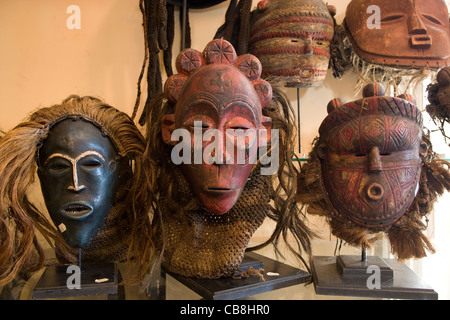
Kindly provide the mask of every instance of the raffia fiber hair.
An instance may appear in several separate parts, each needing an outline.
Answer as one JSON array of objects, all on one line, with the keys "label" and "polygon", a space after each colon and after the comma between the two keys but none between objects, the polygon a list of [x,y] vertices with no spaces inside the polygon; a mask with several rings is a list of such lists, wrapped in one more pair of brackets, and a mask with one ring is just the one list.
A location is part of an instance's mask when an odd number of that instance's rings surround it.
[{"label": "raffia fiber hair", "polygon": [[428,252],[434,253],[435,249],[424,233],[427,227],[427,216],[432,212],[435,201],[446,191],[450,191],[450,163],[440,159],[432,150],[432,146],[428,136],[424,133],[423,138],[428,147],[427,155],[422,160],[422,167],[418,193],[407,211],[394,225],[386,227],[381,230],[373,230],[361,227],[344,218],[333,206],[327,196],[322,180],[321,164],[318,156],[319,138],[313,142],[313,148],[306,163],[302,167],[301,174],[298,181],[297,201],[303,206],[302,210],[312,215],[325,217],[330,227],[331,233],[338,238],[343,240],[350,245],[360,248],[364,246],[369,249],[377,240],[381,239],[381,232],[385,233],[390,241],[392,253],[396,255],[400,261],[412,258],[424,258]]},{"label": "raffia fiber hair", "polygon": [[69,96],[61,104],[39,109],[30,116],[27,121],[20,124],[6,134],[0,141],[0,254],[0,286],[12,280],[18,273],[36,270],[48,263],[43,250],[37,239],[37,231],[41,233],[45,240],[59,250],[61,256],[70,261],[76,261],[74,249],[68,246],[49,218],[30,201],[26,193],[35,180],[38,163],[38,152],[53,125],[63,120],[73,117],[80,117],[84,120],[92,123],[111,139],[121,157],[121,174],[125,170],[120,183],[120,190],[117,194],[112,210],[116,209],[124,224],[119,226],[126,250],[127,261],[135,260],[138,265],[137,277],[142,277],[148,269],[154,255],[153,244],[151,240],[151,228],[147,204],[151,202],[151,194],[147,188],[150,175],[147,171],[149,160],[143,156],[145,149],[145,139],[128,115],[108,105],[98,98],[90,97]]},{"label": "raffia fiber hair", "polygon": [[[145,53],[143,62],[137,85],[138,89],[137,96],[133,113],[131,117],[134,120],[137,114],[141,96],[141,81],[146,71],[147,93],[147,98],[141,115],[138,122],[142,125],[145,125],[150,110],[151,100],[158,97],[163,91],[163,85],[161,73],[163,68],[169,78],[173,74],[172,65],[172,51],[175,34],[175,4],[179,1],[153,0],[139,0],[139,6],[143,19],[144,43]],[[186,14],[184,43],[181,44],[182,48],[190,48],[191,44],[191,35],[189,17],[189,9],[191,6],[196,7],[205,7],[212,6],[224,0],[216,0],[214,1],[196,1],[190,4],[189,0],[187,4]],[[160,66],[159,52],[162,51],[163,61],[163,65]],[[180,22],[182,22],[182,10],[180,10]]]},{"label": "raffia fiber hair", "polygon": [[[246,250],[255,250],[274,243],[276,253],[282,255],[277,246],[280,240],[284,240],[290,250],[309,271],[309,262],[302,257],[305,252],[309,257],[311,253],[310,239],[315,236],[305,223],[305,217],[300,211],[295,201],[296,181],[298,172],[291,160],[294,155],[295,124],[291,105],[283,93],[274,88],[272,103],[263,109],[263,115],[272,117],[272,128],[279,130],[280,135],[279,148],[280,158],[279,169],[276,175],[271,176],[273,189],[267,191],[273,201],[273,205],[267,215],[272,220],[276,221],[276,227],[269,239],[260,245]],[[158,173],[153,182],[153,189],[156,195],[165,195],[167,199],[174,199],[170,203],[172,212],[178,214],[190,208],[181,208],[176,200],[179,196],[179,188],[176,174],[170,161],[171,147],[163,141],[161,131],[162,116],[175,112],[175,105],[170,103],[162,95],[152,101],[151,111],[147,120],[147,131],[148,157],[155,159],[151,164],[156,167],[151,171]],[[154,211],[161,210],[161,202],[166,199],[154,200]],[[169,213],[161,212],[162,217]],[[293,239],[295,244],[291,245]]]}]

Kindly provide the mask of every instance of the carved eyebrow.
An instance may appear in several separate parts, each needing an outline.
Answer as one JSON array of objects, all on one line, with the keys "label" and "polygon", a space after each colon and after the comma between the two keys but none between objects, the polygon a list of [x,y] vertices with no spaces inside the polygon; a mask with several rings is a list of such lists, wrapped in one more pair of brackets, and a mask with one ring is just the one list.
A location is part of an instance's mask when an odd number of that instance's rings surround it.
[{"label": "carved eyebrow", "polygon": [[249,101],[248,100],[250,99],[244,99],[246,100],[240,99],[242,100],[237,99],[237,100],[232,101],[224,108],[225,110],[235,106],[241,106],[249,110],[250,111],[253,118],[254,122],[258,123],[258,118],[254,109]]},{"label": "carved eyebrow", "polygon": [[48,157],[44,164],[45,165],[53,158],[59,157],[67,160],[73,164],[75,164],[81,159],[90,155],[94,155],[99,157],[102,161],[105,161],[105,158],[98,152],[93,150],[89,150],[82,153],[74,159],[71,157],[67,155],[59,153],[55,153]]}]

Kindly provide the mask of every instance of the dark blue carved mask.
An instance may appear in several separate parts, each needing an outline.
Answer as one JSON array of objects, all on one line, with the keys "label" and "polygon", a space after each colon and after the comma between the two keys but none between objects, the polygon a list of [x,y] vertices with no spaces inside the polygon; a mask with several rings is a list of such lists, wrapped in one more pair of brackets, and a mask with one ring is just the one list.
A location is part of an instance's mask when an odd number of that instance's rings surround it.
[{"label": "dark blue carved mask", "polygon": [[39,164],[38,173],[44,200],[51,218],[69,245],[74,248],[81,248],[87,245],[101,227],[113,204],[119,181],[119,156],[115,147],[107,136],[103,135],[100,129],[92,123],[78,118],[78,119],[65,119],[52,127],[39,152]]}]

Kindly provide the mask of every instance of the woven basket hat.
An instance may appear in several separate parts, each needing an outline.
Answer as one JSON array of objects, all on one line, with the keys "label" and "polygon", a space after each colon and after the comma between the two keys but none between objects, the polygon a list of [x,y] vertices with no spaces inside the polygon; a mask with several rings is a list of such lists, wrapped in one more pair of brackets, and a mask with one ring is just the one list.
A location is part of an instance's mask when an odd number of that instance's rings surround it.
[{"label": "woven basket hat", "polygon": [[330,43],[333,38],[334,30],[334,23],[330,12],[336,12],[332,7],[328,8],[322,0],[298,0],[292,1],[274,0],[259,1],[257,9],[253,13],[250,35],[249,51],[260,59],[263,67],[262,76],[272,83],[292,87],[302,87],[319,86],[324,80],[326,76],[330,58]]}]

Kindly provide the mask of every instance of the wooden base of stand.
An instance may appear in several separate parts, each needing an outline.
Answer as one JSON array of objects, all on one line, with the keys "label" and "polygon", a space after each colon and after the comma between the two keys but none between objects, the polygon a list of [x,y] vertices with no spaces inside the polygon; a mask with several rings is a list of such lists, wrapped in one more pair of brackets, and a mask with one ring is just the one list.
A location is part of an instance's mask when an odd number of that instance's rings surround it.
[{"label": "wooden base of stand", "polygon": [[[316,294],[327,295],[348,296],[397,299],[434,300],[438,299],[438,294],[409,268],[393,259],[382,259],[378,257],[368,257],[366,262],[361,261],[361,256],[341,256],[335,257],[317,256],[313,258],[312,268],[314,283]],[[380,288],[373,288],[368,283],[373,284],[374,274],[375,269],[379,274]]]},{"label": "wooden base of stand", "polygon": [[[251,276],[247,278],[237,279],[230,278],[210,279],[200,279],[181,276],[177,274],[169,272],[162,268],[163,280],[166,276],[166,273],[193,291],[200,295],[203,299],[214,300],[231,300],[238,299],[273,290],[309,282],[311,276],[309,273],[277,261],[255,253],[246,253],[244,260],[240,267],[240,271],[246,271],[250,266],[254,269],[264,268],[264,282],[257,276]],[[278,274],[277,276],[268,276],[266,272],[270,272]],[[158,298],[165,299],[165,292]]]},{"label": "wooden base of stand", "polygon": [[[32,300],[65,298],[98,295],[107,295],[109,300],[123,299],[123,287],[118,285],[121,280],[120,273],[116,264],[82,264],[80,282],[80,289],[70,289],[67,284],[69,278],[72,274],[72,272],[67,273],[69,265],[47,267],[36,286],[32,294]],[[95,283],[101,278],[103,282]]]}]

